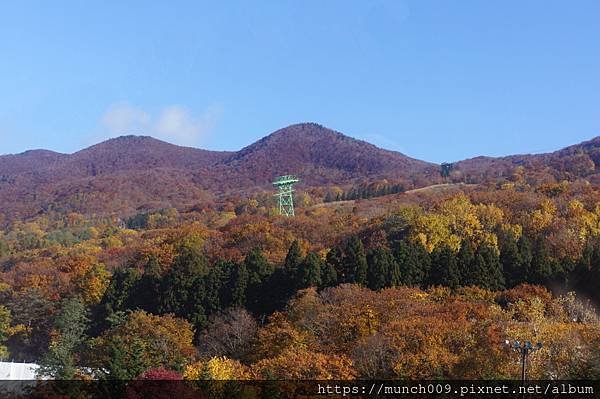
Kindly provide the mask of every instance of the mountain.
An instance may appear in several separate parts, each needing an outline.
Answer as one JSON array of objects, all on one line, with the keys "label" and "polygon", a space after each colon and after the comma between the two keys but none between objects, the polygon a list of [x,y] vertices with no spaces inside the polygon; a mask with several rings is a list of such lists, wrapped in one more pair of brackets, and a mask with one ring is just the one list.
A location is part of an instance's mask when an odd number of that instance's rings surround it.
[{"label": "mountain", "polygon": [[50,168],[54,165],[59,164],[67,155],[45,150],[30,150],[17,155],[8,155],[0,156],[0,175],[12,175]]},{"label": "mountain", "polygon": [[40,150],[0,157],[0,198],[4,204],[0,213],[6,220],[29,217],[50,212],[78,212],[88,214],[131,214],[143,210],[171,207],[185,207],[216,201],[223,195],[240,195],[257,190],[271,189],[270,183],[278,174],[297,173],[305,187],[326,184],[347,184],[366,179],[385,179],[402,180],[413,186],[411,179],[422,180],[422,176],[437,176],[437,165],[410,158],[400,153],[381,149],[366,142],[354,139],[316,124],[308,123],[293,125],[282,129],[237,152],[218,152],[177,146],[148,137],[125,136],[109,140],[72,154],[61,154]]},{"label": "mountain", "polygon": [[173,206],[187,205],[206,200],[210,195],[201,189],[194,174],[229,156],[229,152],[218,152],[177,146],[148,137],[125,136],[106,141],[72,154],[60,154],[42,150],[28,151],[21,154],[0,156],[0,199],[3,205],[0,211],[0,223],[4,219],[26,218],[51,211],[63,213],[75,211],[90,214],[129,214],[139,209],[152,209]]},{"label": "mountain", "polygon": [[205,168],[231,155],[229,152],[220,152],[173,145],[147,136],[124,136],[111,139],[77,152],[70,156],[65,164],[69,169],[81,172],[85,175],[93,175],[119,172],[129,170],[143,170],[151,168],[163,168],[185,170],[191,170]]},{"label": "mountain", "polygon": [[242,167],[259,173],[264,170],[287,169],[291,172],[309,168],[318,169],[337,170],[349,176],[362,175],[384,175],[400,168],[402,171],[419,172],[433,165],[411,158],[400,153],[381,149],[367,142],[354,139],[316,124],[297,124],[277,131],[249,146],[233,154],[222,162],[229,167]]},{"label": "mountain", "polygon": [[239,187],[244,188],[268,185],[276,175],[297,174],[305,186],[329,184],[346,184],[367,178],[376,179],[408,180],[438,174],[438,165],[414,159],[398,152],[384,150],[364,141],[355,139],[314,123],[303,123],[289,126],[279,130],[236,152],[212,167],[221,180],[221,183],[214,181],[212,185],[226,188]]},{"label": "mountain", "polygon": [[[348,186],[378,180],[402,184],[407,188],[416,188],[440,182],[439,165],[411,158],[398,152],[385,150],[314,123],[302,123],[281,129],[236,152],[220,152],[177,146],[146,136],[125,136],[108,140],[72,154],[64,154],[43,150],[28,151],[21,154],[0,156],[0,224],[48,213],[69,213],[130,215],[140,211],[170,207],[202,206],[218,202],[230,196],[245,196],[257,191],[273,189],[269,184],[276,176],[291,173],[300,176],[299,188],[332,185]],[[599,182],[600,137],[550,154],[520,155],[497,158],[480,157],[454,163],[453,179],[475,183],[508,179],[520,167],[524,173],[542,180],[584,178]]]},{"label": "mountain", "polygon": [[567,147],[551,153],[514,155],[502,157],[478,157],[454,163],[454,168],[459,174],[459,178],[469,181],[478,182],[512,176],[517,173],[536,181],[550,181],[573,180],[581,177],[595,184],[600,183],[600,136],[591,140]]}]

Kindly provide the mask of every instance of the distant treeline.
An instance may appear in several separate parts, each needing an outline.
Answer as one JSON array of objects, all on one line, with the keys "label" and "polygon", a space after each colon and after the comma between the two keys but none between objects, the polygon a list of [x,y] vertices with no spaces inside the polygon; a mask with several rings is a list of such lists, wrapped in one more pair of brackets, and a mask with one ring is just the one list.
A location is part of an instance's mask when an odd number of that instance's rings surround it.
[{"label": "distant treeline", "polygon": [[352,189],[338,193],[333,193],[328,191],[324,199],[324,202],[329,202],[349,200],[364,199],[383,196],[391,194],[401,193],[405,191],[403,184],[388,184],[386,185],[380,185],[374,186],[374,185],[354,187]]}]

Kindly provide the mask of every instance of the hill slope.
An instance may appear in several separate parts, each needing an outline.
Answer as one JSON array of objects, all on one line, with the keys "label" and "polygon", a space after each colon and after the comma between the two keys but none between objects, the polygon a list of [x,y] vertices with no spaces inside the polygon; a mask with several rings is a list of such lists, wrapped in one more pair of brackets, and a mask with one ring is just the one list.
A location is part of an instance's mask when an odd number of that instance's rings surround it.
[{"label": "hill slope", "polygon": [[228,180],[221,183],[214,182],[213,186],[230,187],[237,186],[243,188],[268,185],[276,175],[298,174],[305,186],[328,184],[345,184],[362,179],[380,179],[409,180],[413,178],[437,174],[438,167],[433,164],[411,158],[401,153],[382,149],[363,141],[351,138],[340,133],[313,123],[305,123],[288,126],[269,135],[233,154],[213,167],[217,176],[224,177]]},{"label": "hill slope", "polygon": [[[76,212],[101,215],[107,214],[128,215],[144,210],[168,207],[184,207],[213,202],[231,194],[244,195],[257,190],[271,189],[270,182],[278,175],[292,173],[299,175],[302,186],[345,185],[383,179],[404,184],[406,188],[417,188],[441,182],[438,165],[411,158],[398,152],[385,150],[313,123],[303,123],[283,128],[236,152],[218,152],[173,145],[150,137],[126,136],[106,141],[72,154],[63,154],[42,150],[28,151],[22,154],[0,156],[0,224],[49,212]],[[543,179],[585,178],[591,181],[600,181],[600,137],[590,141],[548,154],[511,156],[499,158],[480,157],[455,163],[456,180],[470,183],[509,178],[519,166],[527,175]]]},{"label": "hill slope", "polygon": [[359,179],[374,178],[408,179],[419,176],[436,175],[438,166],[410,158],[400,153],[384,150],[365,142],[353,139],[316,124],[297,124],[280,130],[237,152],[218,152],[177,146],[148,137],[125,136],[109,140],[69,155],[40,150],[14,155],[0,156],[0,198],[3,204],[0,214],[4,219],[25,218],[51,211],[63,213],[73,211],[89,214],[131,214],[140,210],[168,207],[182,207],[209,201],[216,195],[231,193],[235,190],[248,191],[268,188],[273,178],[279,174],[292,173],[299,174],[305,186],[325,184],[347,184]]},{"label": "hill slope", "polygon": [[217,152],[177,146],[148,137],[125,136],[103,142],[70,155],[38,150],[15,155],[0,156],[0,199],[3,205],[0,211],[0,219],[26,218],[49,211],[62,212],[75,211],[90,214],[128,214],[140,209],[149,209],[190,204],[205,200],[208,196],[195,181],[195,173],[229,156],[229,152]]},{"label": "hill slope", "polygon": [[593,183],[600,183],[600,136],[591,140],[567,147],[551,153],[515,155],[495,158],[491,157],[478,157],[458,162],[455,165],[456,170],[460,172],[460,178],[470,181],[478,182],[497,179],[501,177],[510,177],[517,173],[527,178],[538,181],[565,180],[571,180],[579,178],[584,178]]}]

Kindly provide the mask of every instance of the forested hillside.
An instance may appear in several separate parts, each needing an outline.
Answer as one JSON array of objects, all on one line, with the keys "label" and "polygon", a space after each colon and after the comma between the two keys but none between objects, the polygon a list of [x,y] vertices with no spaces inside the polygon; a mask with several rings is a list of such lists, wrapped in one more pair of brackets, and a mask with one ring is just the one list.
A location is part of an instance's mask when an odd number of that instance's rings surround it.
[{"label": "forested hillside", "polygon": [[408,187],[423,186],[440,179],[436,165],[409,158],[399,153],[380,149],[368,143],[356,140],[316,124],[297,124],[280,130],[237,152],[217,152],[177,146],[148,137],[126,136],[106,141],[70,155],[53,153],[48,151],[29,151],[22,154],[0,156],[0,200],[4,206],[0,209],[0,224],[6,224],[15,219],[26,219],[42,214],[60,214],[75,212],[89,216],[131,216],[142,210],[156,210],[173,207],[177,208],[218,206],[232,197],[251,194],[270,189],[271,179],[280,174],[302,171],[302,184],[306,187],[322,187],[325,183],[346,185],[373,179],[391,179]]},{"label": "forested hillside", "polygon": [[328,200],[361,198],[388,193],[420,188],[439,183],[456,183],[493,185],[512,184],[527,184],[534,186],[541,184],[582,179],[594,184],[598,183],[598,163],[600,159],[600,141],[596,139],[549,154],[511,156],[502,158],[481,157],[449,164],[444,174],[440,174],[440,165],[414,159],[397,152],[385,150],[313,123],[302,123],[283,128],[236,152],[218,152],[177,146],[148,137],[126,136],[109,140],[72,154],[60,154],[42,150],[28,151],[22,154],[0,156],[0,226],[7,227],[14,219],[23,221],[41,216],[53,218],[72,212],[83,214],[86,218],[103,217],[127,218],[141,212],[172,208],[185,211],[191,209],[217,209],[259,194],[271,195],[270,183],[276,176],[289,173],[298,174],[301,180],[300,186],[310,198],[308,202],[315,204]]},{"label": "forested hillside", "polygon": [[584,179],[539,183],[518,176],[502,182],[477,184],[445,184],[423,189],[392,193],[383,182],[357,186],[355,199],[323,203],[321,197],[344,191],[337,185],[296,191],[297,217],[287,218],[276,215],[272,193],[240,194],[217,206],[143,211],[129,217],[83,215],[75,212],[42,214],[25,221],[13,220],[0,236],[1,293],[0,338],[3,359],[40,362],[45,374],[60,378],[82,378],[91,371],[96,378],[127,379],[168,370],[179,378],[212,379],[445,378],[518,378],[514,353],[503,342],[516,339],[544,342],[544,348],[531,357],[531,378],[597,378],[600,374],[600,326],[597,311],[600,270],[600,191]]}]

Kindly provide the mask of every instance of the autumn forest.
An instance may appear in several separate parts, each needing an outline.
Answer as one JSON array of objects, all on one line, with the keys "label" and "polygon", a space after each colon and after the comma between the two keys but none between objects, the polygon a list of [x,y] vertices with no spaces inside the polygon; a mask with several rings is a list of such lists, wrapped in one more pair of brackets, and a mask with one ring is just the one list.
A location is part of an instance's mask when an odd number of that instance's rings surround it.
[{"label": "autumn forest", "polygon": [[[549,154],[473,159],[445,165],[430,164],[360,142],[312,123],[285,128],[236,153],[202,153],[145,138],[120,138],[72,155],[39,153],[0,157],[0,357],[7,361],[38,363],[44,376],[59,379],[132,379],[156,376],[194,380],[359,379],[519,379],[518,357],[505,341],[527,340],[544,346],[529,358],[530,379],[600,379],[600,318],[596,310],[600,302],[600,143],[598,139]],[[296,217],[279,216],[271,182],[287,165],[301,180],[295,191]],[[287,152],[286,164],[276,156]]]}]

